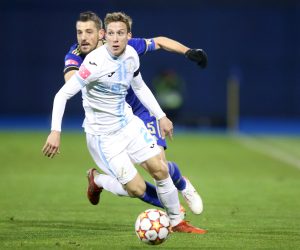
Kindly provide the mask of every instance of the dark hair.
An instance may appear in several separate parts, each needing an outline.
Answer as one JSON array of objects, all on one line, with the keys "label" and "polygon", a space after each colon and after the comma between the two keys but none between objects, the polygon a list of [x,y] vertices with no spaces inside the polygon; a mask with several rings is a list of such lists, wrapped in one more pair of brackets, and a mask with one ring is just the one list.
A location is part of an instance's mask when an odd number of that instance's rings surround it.
[{"label": "dark hair", "polygon": [[112,13],[108,13],[104,19],[105,29],[107,29],[108,24],[110,24],[112,22],[121,22],[125,23],[127,27],[127,31],[130,32],[131,32],[132,21],[131,17],[122,12],[114,12]]},{"label": "dark hair", "polygon": [[98,15],[91,11],[86,11],[81,13],[80,12],[77,22],[79,21],[82,22],[93,21],[95,24],[97,29],[99,30],[103,28],[103,24],[101,19],[100,19]]}]

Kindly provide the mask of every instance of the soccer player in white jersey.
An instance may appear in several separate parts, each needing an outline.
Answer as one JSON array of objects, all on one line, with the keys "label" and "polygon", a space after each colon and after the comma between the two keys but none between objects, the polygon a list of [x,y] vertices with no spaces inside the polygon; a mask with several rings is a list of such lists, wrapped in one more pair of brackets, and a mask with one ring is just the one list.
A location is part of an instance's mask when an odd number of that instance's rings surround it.
[{"label": "soccer player in white jersey", "polygon": [[[162,138],[159,129],[157,120],[141,103],[130,88],[127,92],[126,101],[132,108],[133,113],[143,120],[145,125],[156,139],[158,145],[161,149],[161,157],[168,166],[171,179],[178,190],[183,196],[191,210],[195,214],[200,214],[203,210],[203,206],[201,198],[193,186],[187,178],[182,176],[179,167],[176,163],[166,159],[165,151],[167,147],[166,140]],[[105,43],[104,36],[104,32],[101,19],[93,12],[86,11],[79,14],[79,17],[76,23],[77,43],[73,44],[65,57],[64,77],[66,81],[78,70],[84,59],[87,54],[96,48],[101,46]],[[201,68],[205,68],[207,63],[207,57],[205,52],[200,49],[190,49],[184,45],[174,40],[164,37],[149,38],[151,39],[137,38],[131,38],[128,42],[137,52],[139,56],[160,49],[184,55],[189,59],[196,62]],[[92,205],[97,205],[100,200],[100,195],[103,189],[120,196],[130,196],[120,183],[112,176],[101,174],[94,168],[88,170],[88,183],[87,196]],[[139,198],[145,202],[159,207],[163,207],[157,195],[155,186],[145,180],[146,188],[145,193]],[[185,210],[181,205],[181,213],[184,218]]]},{"label": "soccer player in white jersey", "polygon": [[159,121],[159,125],[163,135],[172,138],[173,128],[172,122],[167,118],[149,89],[142,79],[139,69],[139,57],[133,48],[127,45],[131,30],[131,18],[123,13],[116,12],[107,14],[105,19],[106,35],[107,44],[93,51],[87,55],[79,70],[59,91],[55,96],[53,106],[51,131],[42,150],[45,155],[52,158],[58,153],[60,144],[61,125],[64,111],[67,100],[83,89],[83,106],[85,110],[85,119],[84,124],[89,152],[98,166],[107,174],[114,176],[123,184],[129,194],[138,197],[145,192],[145,182],[137,171],[132,162],[138,163],[154,178],[157,188],[157,193],[170,219],[173,231],[201,234],[206,233],[206,230],[194,227],[180,218],[180,208],[178,192],[171,179],[167,167],[160,158],[160,149],[142,121],[132,113],[131,107],[125,101],[125,96],[130,85],[140,100],[155,116]]}]

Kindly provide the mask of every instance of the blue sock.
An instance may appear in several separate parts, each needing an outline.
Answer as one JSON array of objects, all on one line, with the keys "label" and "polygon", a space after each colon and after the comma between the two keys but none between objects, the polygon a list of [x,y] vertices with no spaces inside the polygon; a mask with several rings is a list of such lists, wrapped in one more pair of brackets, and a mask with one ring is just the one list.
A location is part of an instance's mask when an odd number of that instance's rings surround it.
[{"label": "blue sock", "polygon": [[146,186],[146,190],[144,194],[140,199],[147,203],[148,203],[161,208],[164,208],[159,199],[158,198],[156,188],[153,184],[150,183],[145,181]]},{"label": "blue sock", "polygon": [[180,191],[181,191],[186,188],[186,183],[185,179],[182,176],[180,171],[179,168],[176,163],[172,162],[169,161],[168,163],[169,173],[174,184],[176,188]]}]

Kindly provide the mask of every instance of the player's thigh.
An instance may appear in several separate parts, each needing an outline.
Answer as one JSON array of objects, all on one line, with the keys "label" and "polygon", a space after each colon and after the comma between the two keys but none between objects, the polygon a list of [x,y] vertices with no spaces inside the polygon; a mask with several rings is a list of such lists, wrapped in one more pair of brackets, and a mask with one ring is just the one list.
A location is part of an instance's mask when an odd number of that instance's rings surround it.
[{"label": "player's thigh", "polygon": [[162,180],[167,178],[168,176],[168,169],[167,165],[163,162],[159,154],[147,160],[140,164],[155,180]]},{"label": "player's thigh", "polygon": [[[87,145],[90,153],[95,162],[100,169],[104,172],[116,178],[123,185],[127,183],[133,179],[136,175],[137,171],[130,158],[126,150],[126,146],[119,146],[122,145],[120,137],[122,137],[122,134],[112,135],[106,137],[88,134],[86,135],[87,141]],[[116,143],[116,139],[113,137],[119,137],[119,143]]]},{"label": "player's thigh", "polygon": [[165,147],[159,146],[161,150],[160,155],[161,160],[166,164],[167,164],[167,160],[164,148]]},{"label": "player's thigh", "polygon": [[93,135],[87,133],[86,136],[87,145],[89,152],[97,166],[105,173],[109,175],[111,175],[115,177],[117,176],[116,172],[110,166],[108,162],[107,157],[104,153],[101,145],[99,136]]},{"label": "player's thigh", "polygon": [[130,142],[127,147],[126,149],[130,157],[134,163],[138,163],[139,164],[151,158],[160,154],[160,149],[157,144],[155,139],[149,132],[142,121],[137,117],[135,117],[126,131],[128,136],[130,136]]},{"label": "player's thigh", "polygon": [[128,155],[126,151],[124,151],[112,158],[109,162],[110,167],[113,169],[116,175],[116,177],[121,184],[125,185],[130,182],[136,177],[137,173],[137,171],[134,165]]}]

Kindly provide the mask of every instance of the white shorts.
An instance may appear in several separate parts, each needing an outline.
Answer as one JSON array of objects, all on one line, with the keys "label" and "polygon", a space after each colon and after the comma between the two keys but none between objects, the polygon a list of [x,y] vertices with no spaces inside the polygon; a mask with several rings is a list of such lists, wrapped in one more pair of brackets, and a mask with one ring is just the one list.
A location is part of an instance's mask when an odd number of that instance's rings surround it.
[{"label": "white shorts", "polygon": [[135,116],[127,125],[117,132],[106,135],[98,135],[86,134],[87,144],[90,154],[99,168],[105,173],[116,177],[121,184],[125,184],[132,180],[136,175],[137,171],[133,163],[141,163],[159,154],[161,150],[158,146],[155,139],[149,132],[142,121],[137,117]]}]

